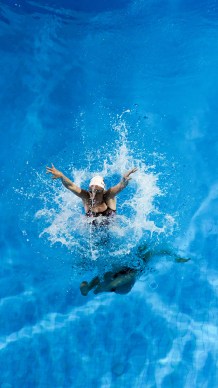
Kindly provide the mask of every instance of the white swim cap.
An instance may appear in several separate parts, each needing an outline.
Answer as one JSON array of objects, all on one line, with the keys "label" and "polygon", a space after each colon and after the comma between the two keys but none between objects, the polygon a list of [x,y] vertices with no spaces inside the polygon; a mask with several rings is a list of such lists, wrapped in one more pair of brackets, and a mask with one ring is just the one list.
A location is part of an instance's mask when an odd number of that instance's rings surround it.
[{"label": "white swim cap", "polygon": [[91,180],[89,186],[89,187],[93,185],[95,186],[95,185],[100,187],[104,189],[105,189],[105,184],[103,178],[100,176],[94,176]]}]

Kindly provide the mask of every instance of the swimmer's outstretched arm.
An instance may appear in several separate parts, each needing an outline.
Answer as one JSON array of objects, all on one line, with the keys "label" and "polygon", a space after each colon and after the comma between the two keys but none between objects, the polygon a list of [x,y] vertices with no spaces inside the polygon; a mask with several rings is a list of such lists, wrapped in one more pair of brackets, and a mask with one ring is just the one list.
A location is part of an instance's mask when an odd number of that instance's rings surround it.
[{"label": "swimmer's outstretched arm", "polygon": [[137,168],[133,168],[123,175],[122,180],[115,186],[110,188],[106,191],[105,195],[109,200],[109,198],[113,198],[119,193],[128,185],[129,181],[129,180],[133,179],[129,175],[137,171]]},{"label": "swimmer's outstretched arm", "polygon": [[64,186],[71,191],[76,195],[82,199],[87,199],[89,196],[88,192],[82,189],[76,185],[60,171],[55,168],[53,164],[52,163],[52,167],[46,167],[47,170],[46,173],[50,173],[53,175],[52,178],[53,179],[58,179],[60,178]]}]

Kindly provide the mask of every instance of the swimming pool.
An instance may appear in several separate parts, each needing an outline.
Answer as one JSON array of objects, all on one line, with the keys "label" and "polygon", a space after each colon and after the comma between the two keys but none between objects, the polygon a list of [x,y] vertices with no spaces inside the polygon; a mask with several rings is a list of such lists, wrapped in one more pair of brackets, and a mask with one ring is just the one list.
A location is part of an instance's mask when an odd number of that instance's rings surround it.
[{"label": "swimming pool", "polygon": [[[22,387],[149,387],[216,387],[218,383],[217,368],[217,193],[217,149],[218,31],[217,27],[218,1],[157,0],[101,1],[51,1],[43,2],[0,0],[0,27],[1,153],[1,303],[0,380],[1,388]],[[104,175],[107,187],[116,184],[124,172],[134,166],[139,168],[129,185],[117,198],[117,216],[105,236],[87,225],[81,203],[57,181],[45,174],[45,167],[52,163],[84,189],[95,172]],[[138,268],[141,264],[138,252],[145,244],[155,250],[170,247],[180,257],[191,258],[186,262],[179,262],[169,255],[153,255],[128,293],[121,295],[111,292],[82,296],[79,283],[110,271],[117,265]]]}]

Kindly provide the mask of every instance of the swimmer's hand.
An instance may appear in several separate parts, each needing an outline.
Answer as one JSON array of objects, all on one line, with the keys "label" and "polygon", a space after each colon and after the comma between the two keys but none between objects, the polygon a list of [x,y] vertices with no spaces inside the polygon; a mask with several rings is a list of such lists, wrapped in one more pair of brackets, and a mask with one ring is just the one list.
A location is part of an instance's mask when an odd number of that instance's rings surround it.
[{"label": "swimmer's hand", "polygon": [[129,180],[133,179],[130,177],[131,174],[137,171],[137,168],[136,167],[132,169],[127,172],[123,175],[122,182],[124,185],[127,185],[129,181]]},{"label": "swimmer's hand", "polygon": [[52,163],[52,167],[46,167],[46,172],[47,174],[51,173],[53,175],[52,178],[53,179],[55,179],[62,178],[63,174],[58,170],[55,168],[53,164]]}]

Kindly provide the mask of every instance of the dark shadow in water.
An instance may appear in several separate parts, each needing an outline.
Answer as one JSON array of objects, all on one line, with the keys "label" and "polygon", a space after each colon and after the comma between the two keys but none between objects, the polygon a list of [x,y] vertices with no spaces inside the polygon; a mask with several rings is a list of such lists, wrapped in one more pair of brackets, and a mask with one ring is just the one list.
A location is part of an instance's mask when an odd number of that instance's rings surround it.
[{"label": "dark shadow in water", "polygon": [[180,263],[184,263],[190,260],[190,258],[183,258],[175,254],[172,250],[168,249],[163,249],[157,250],[149,248],[147,244],[139,247],[136,254],[137,258],[141,260],[143,264],[138,268],[132,268],[129,266],[124,266],[124,265],[117,270],[113,272],[109,271],[104,274],[102,279],[98,276],[94,277],[90,282],[84,281],[80,284],[80,291],[83,296],[87,296],[92,289],[94,294],[98,294],[104,292],[113,292],[117,294],[126,294],[130,292],[134,285],[136,281],[144,271],[147,266],[148,262],[155,256],[169,256],[173,258],[176,262]]}]

